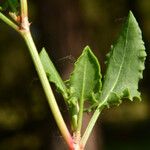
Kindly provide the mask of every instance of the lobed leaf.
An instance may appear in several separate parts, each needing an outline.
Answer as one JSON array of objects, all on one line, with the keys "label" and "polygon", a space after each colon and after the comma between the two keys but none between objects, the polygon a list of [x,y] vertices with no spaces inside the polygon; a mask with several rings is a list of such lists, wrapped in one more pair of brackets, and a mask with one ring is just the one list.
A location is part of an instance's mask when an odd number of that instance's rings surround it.
[{"label": "lobed leaf", "polygon": [[139,80],[144,76],[142,76],[144,68],[144,63],[146,55],[144,44],[142,40],[142,38],[141,31],[135,18],[131,12],[130,11],[127,19],[124,25],[121,33],[117,42],[112,47],[110,53],[106,56],[108,57],[106,74],[104,78],[104,82],[100,99],[101,101],[99,107],[105,105],[117,104],[117,105],[121,103],[121,99],[124,98],[128,98],[132,101],[134,97],[140,99],[140,94],[138,91],[138,84]]},{"label": "lobed leaf", "polygon": [[49,81],[54,83],[56,86],[59,92],[62,93],[62,94],[66,100],[68,94],[67,93],[67,89],[59,74],[56,69],[49,57],[44,47],[40,53],[40,58],[43,65],[45,71],[48,77]]}]

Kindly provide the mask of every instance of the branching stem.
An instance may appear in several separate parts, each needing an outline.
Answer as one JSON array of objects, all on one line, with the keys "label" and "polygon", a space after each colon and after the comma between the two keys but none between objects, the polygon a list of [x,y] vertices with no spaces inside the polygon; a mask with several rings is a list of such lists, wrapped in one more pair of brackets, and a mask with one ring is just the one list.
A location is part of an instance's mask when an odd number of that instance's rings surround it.
[{"label": "branching stem", "polygon": [[73,150],[73,140],[71,135],[64,121],[58,106],[56,101],[52,90],[48,80],[42,64],[36,47],[31,34],[30,29],[30,25],[28,19],[28,15],[27,0],[20,0],[21,8],[21,21],[20,26],[18,26],[14,23],[7,17],[0,12],[0,19],[2,20],[11,27],[21,34],[27,45],[36,69],[40,79],[42,85],[47,98],[49,104],[54,117],[59,129],[61,133],[68,145],[70,150]]},{"label": "branching stem", "polygon": [[15,30],[18,32],[19,30],[18,31],[19,28],[15,23],[10,20],[10,19],[0,12],[0,19],[4,21],[4,22],[10,26]]},{"label": "branching stem", "polygon": [[39,56],[38,52],[37,51],[31,35],[30,32],[25,32],[23,35],[23,36],[28,47],[32,58],[36,69],[37,71],[41,82],[47,98],[52,112],[56,122],[60,130],[62,135],[66,141],[69,147],[72,147],[73,144],[71,135],[70,134],[67,128],[60,111],[57,104],[51,88],[46,75],[41,62]]},{"label": "branching stem", "polygon": [[49,104],[54,117],[57,124],[60,130],[62,135],[66,141],[71,150],[72,146],[73,148],[73,141],[69,131],[64,121],[58,106],[56,101],[52,90],[48,80],[42,64],[37,50],[30,32],[29,26],[30,26],[28,19],[27,1],[28,0],[20,0],[21,6],[21,17],[22,21],[21,24],[21,28],[20,32],[21,32],[24,39],[29,49],[29,51],[31,55],[33,61],[38,74],[42,85],[44,90]]},{"label": "branching stem", "polygon": [[27,17],[28,17],[28,9],[27,0],[20,0],[21,12],[21,17],[24,17],[22,18]]}]

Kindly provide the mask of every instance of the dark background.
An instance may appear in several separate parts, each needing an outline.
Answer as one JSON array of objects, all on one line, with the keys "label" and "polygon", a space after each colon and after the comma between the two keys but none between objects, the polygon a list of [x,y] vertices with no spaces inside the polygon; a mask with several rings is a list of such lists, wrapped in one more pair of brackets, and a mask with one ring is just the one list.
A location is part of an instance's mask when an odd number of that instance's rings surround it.
[{"label": "dark background", "polygon": [[[110,45],[116,40],[123,22],[131,9],[139,23],[140,27],[143,32],[143,37],[148,55],[146,62],[146,69],[144,72],[144,79],[140,83],[140,90],[142,94],[142,102],[137,101],[133,102],[125,101],[121,106],[112,108],[103,112],[100,119],[97,124],[86,150],[150,150],[150,99],[150,64],[149,60],[150,38],[150,0],[108,0],[110,1],[102,0],[42,0],[29,0],[29,11],[31,24],[31,28],[35,42],[39,50],[44,46],[47,50],[63,78],[67,79],[73,65],[74,60],[79,56],[86,45],[89,45],[100,61],[103,74],[105,71],[105,67],[104,62],[106,53],[110,50]],[[27,48],[24,42],[18,34],[1,21],[0,22],[0,150],[65,150],[66,148],[61,136],[60,135],[50,110],[32,62]],[[61,106],[61,110],[65,117],[66,121],[68,121],[68,117],[67,112],[64,108],[64,104],[60,95],[56,94],[56,97]]]}]

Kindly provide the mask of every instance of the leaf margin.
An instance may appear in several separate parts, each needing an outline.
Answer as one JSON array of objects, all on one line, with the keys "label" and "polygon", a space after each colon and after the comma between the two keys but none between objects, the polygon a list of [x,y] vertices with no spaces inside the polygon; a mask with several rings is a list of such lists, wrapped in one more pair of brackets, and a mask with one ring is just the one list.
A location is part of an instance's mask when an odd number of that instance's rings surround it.
[{"label": "leaf margin", "polygon": [[[141,43],[141,47],[142,47],[139,51],[139,53],[137,57],[138,60],[139,58],[139,64],[138,73],[139,71],[138,76],[137,87],[138,89],[139,80],[143,78],[143,71],[145,68],[144,63],[147,55],[145,51],[145,48],[144,43],[142,39],[142,34],[137,21],[136,20],[132,12],[133,11],[129,11],[129,12],[126,22],[124,24],[118,39],[117,42],[115,42],[115,44],[111,46],[111,48],[110,52],[106,55],[107,61],[106,60],[107,69],[104,77],[104,81],[102,89],[102,94],[100,98],[101,103],[100,101],[98,108],[99,107],[100,108],[104,106],[107,106],[109,108],[111,106],[109,101],[107,101],[107,99],[111,99],[113,97],[114,99],[114,95],[116,97],[115,100],[115,102],[117,98],[119,102],[114,104],[118,106],[121,103],[124,98],[127,98],[131,100],[132,102],[134,98],[141,100],[140,93],[137,88],[137,95],[132,96],[130,93],[130,90],[127,88],[124,89],[120,95],[119,95],[116,93],[112,91],[112,93],[110,91],[110,93],[106,99],[104,101],[103,98],[103,92],[105,84],[105,80],[107,75],[108,68],[111,58],[113,54],[114,46],[118,45],[116,44],[118,42],[121,35],[124,29],[126,24],[131,21],[134,21],[136,28],[137,26],[137,31],[139,35],[139,38]],[[109,95],[113,94],[113,96],[111,96]]]}]

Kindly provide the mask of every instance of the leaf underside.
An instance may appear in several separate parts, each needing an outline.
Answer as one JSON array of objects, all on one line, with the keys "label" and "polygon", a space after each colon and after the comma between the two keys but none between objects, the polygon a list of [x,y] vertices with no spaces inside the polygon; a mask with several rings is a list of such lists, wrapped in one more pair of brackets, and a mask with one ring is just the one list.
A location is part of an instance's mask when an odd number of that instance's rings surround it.
[{"label": "leaf underside", "polygon": [[66,100],[67,96],[67,89],[59,74],[56,69],[49,57],[44,47],[40,53],[40,58],[43,65],[45,71],[48,77],[49,81],[54,83],[56,86],[59,92],[62,93],[62,94]]},{"label": "leaf underside", "polygon": [[104,78],[104,82],[103,84],[102,91],[100,99],[101,101],[99,106],[107,105],[108,106],[112,104],[116,104],[117,105],[121,103],[121,99],[123,98],[127,98],[131,100],[136,97],[136,98],[140,99],[140,94],[138,91],[138,83],[140,79],[142,79],[143,70],[145,69],[144,65],[146,54],[145,50],[144,43],[142,39],[141,31],[135,18],[132,13],[130,11],[127,19],[124,25],[121,33],[117,42],[112,47],[110,53],[106,56],[108,57],[106,74]]}]

